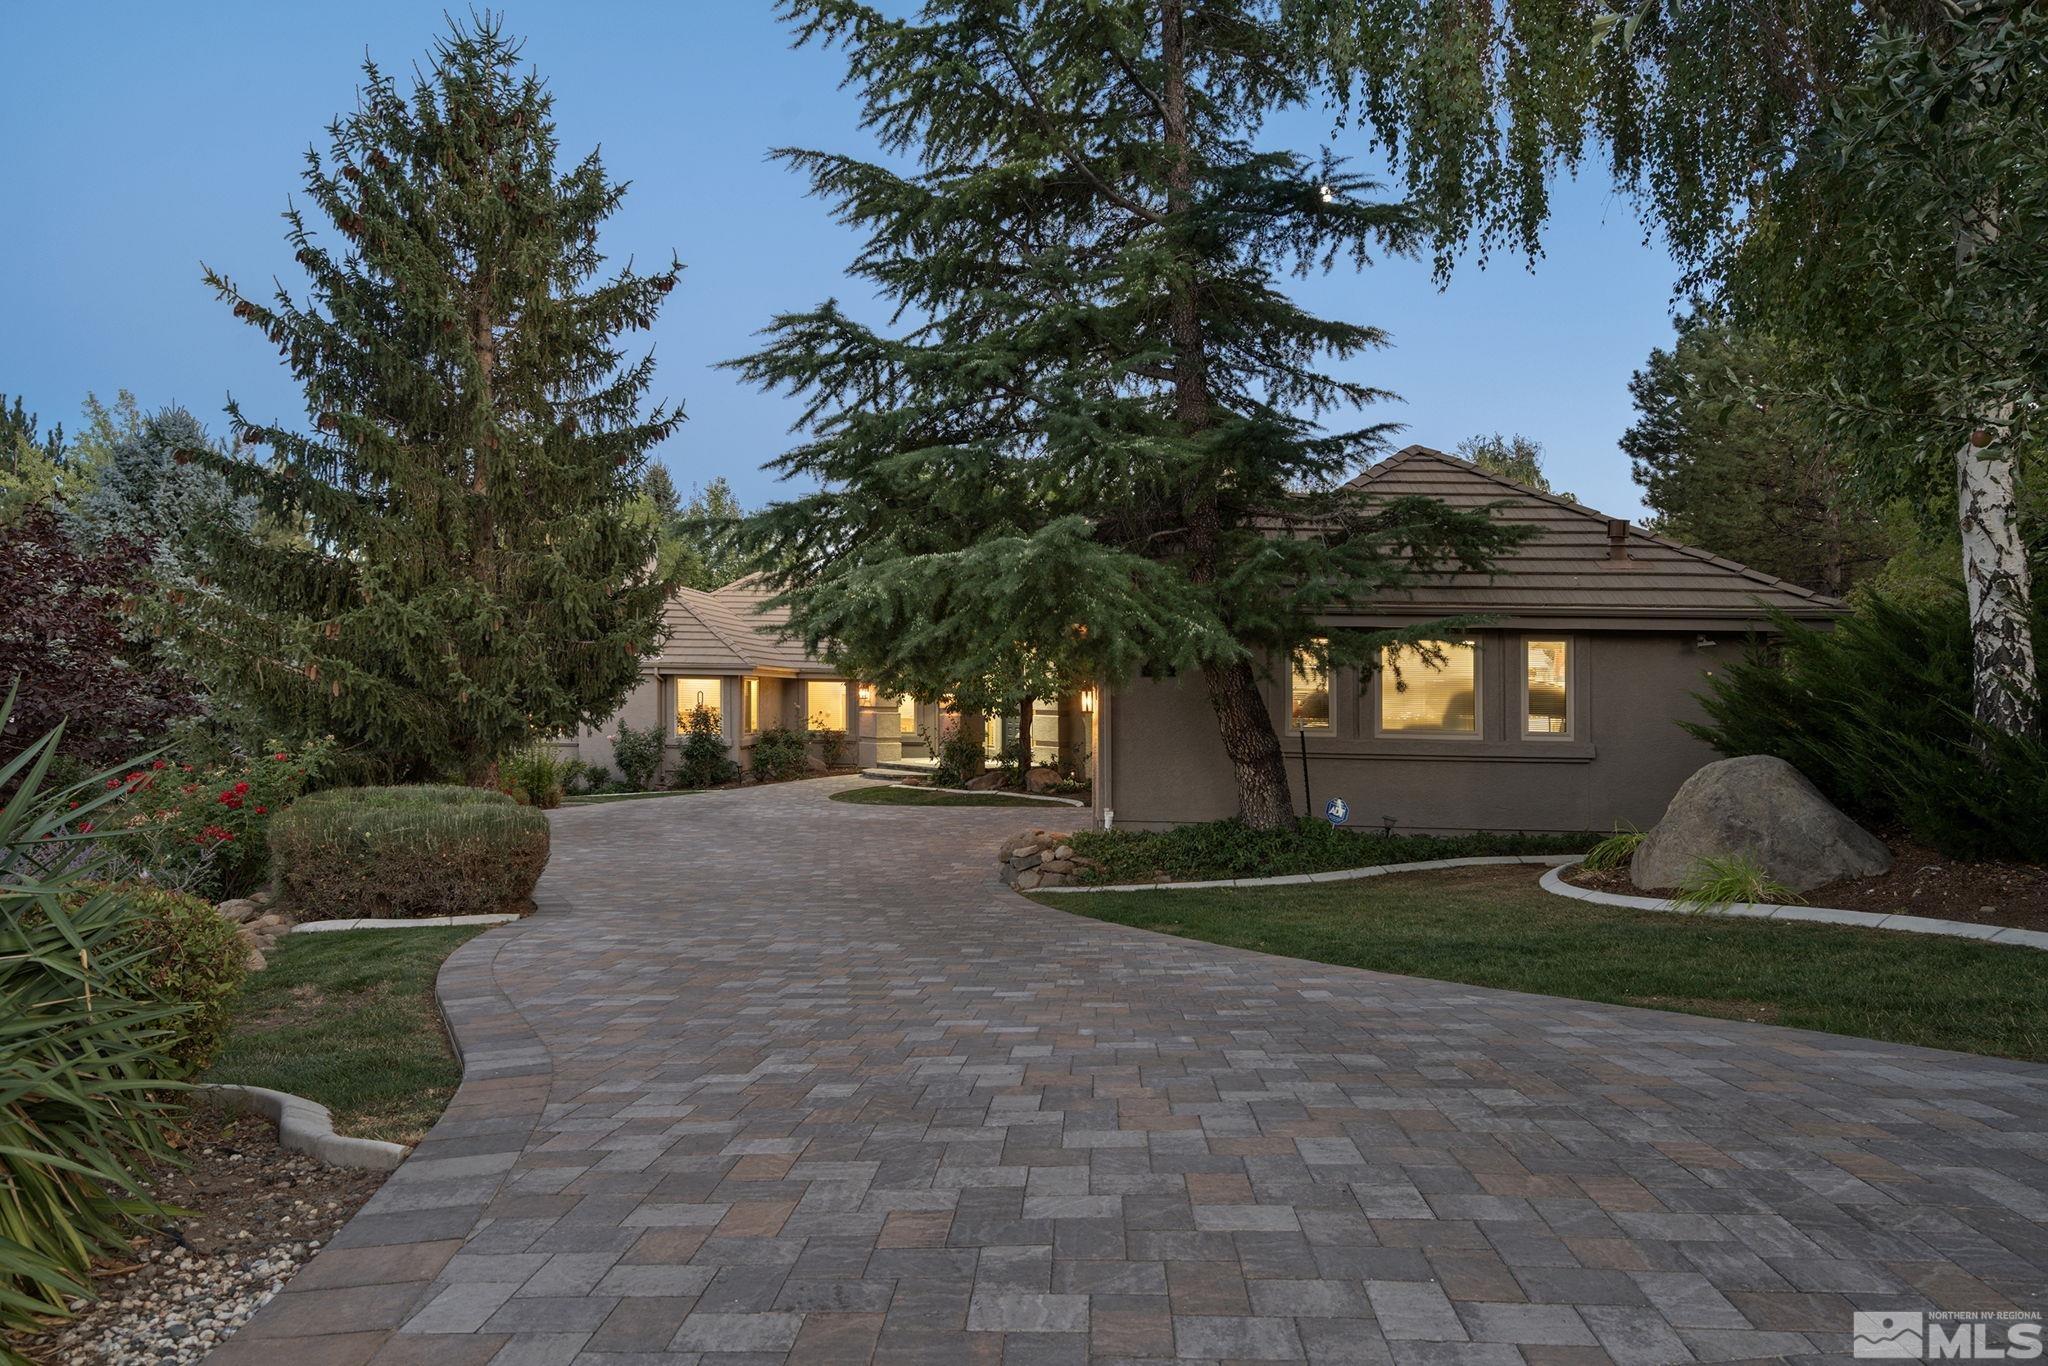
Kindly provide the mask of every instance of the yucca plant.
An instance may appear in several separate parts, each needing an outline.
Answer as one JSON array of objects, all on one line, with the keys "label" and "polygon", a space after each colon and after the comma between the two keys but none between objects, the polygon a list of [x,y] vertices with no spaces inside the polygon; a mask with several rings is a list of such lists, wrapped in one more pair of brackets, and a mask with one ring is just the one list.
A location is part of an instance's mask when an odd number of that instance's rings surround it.
[{"label": "yucca plant", "polygon": [[1637,848],[1646,837],[1644,832],[1624,822],[1615,826],[1613,833],[1597,842],[1581,861],[1581,866],[1589,871],[1608,871],[1622,867],[1630,863]]},{"label": "yucca plant", "polygon": [[[140,959],[132,931],[139,913],[112,888],[86,886],[105,874],[106,858],[90,829],[92,813],[123,795],[118,770],[61,790],[45,790],[62,731],[60,727],[34,741],[0,769],[0,1055],[0,1325],[14,1330],[70,1314],[69,1301],[89,1295],[93,1259],[121,1254],[144,1217],[159,1212],[139,1174],[143,1163],[170,1156],[165,1136],[176,1070],[167,1053],[179,1037],[173,1023],[183,1008],[130,994],[119,985]],[[0,704],[0,730],[12,719],[13,691]],[[21,1360],[0,1346],[0,1361]]]},{"label": "yucca plant", "polygon": [[1753,860],[1741,855],[1724,857],[1704,856],[1696,860],[1686,873],[1672,899],[1677,904],[1693,911],[1710,911],[1734,904],[1758,903],[1782,905],[1803,903],[1798,895],[1771,877]]}]

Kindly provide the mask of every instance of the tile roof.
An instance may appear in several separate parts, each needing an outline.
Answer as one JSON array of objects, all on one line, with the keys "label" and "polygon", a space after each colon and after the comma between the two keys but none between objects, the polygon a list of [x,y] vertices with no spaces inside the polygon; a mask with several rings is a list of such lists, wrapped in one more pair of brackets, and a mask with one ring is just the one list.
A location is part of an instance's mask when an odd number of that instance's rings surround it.
[{"label": "tile roof", "polygon": [[661,669],[699,671],[711,674],[744,673],[760,670],[793,671],[836,677],[828,667],[807,655],[800,640],[783,638],[777,631],[787,620],[787,610],[767,605],[774,592],[754,574],[713,590],[679,589],[663,610],[669,637],[654,662]]},{"label": "tile roof", "polygon": [[[1674,542],[1555,495],[1542,493],[1421,445],[1408,447],[1360,474],[1350,485],[1383,496],[1422,495],[1465,509],[1494,504],[1497,519],[1536,527],[1542,533],[1501,557],[1492,575],[1436,574],[1360,608],[1361,612],[1400,616],[1471,613],[1654,622],[1762,622],[1767,607],[1805,618],[1830,617],[1847,610],[1843,602],[1701,550]],[[1626,559],[1611,558],[1610,526],[1622,528]]]}]

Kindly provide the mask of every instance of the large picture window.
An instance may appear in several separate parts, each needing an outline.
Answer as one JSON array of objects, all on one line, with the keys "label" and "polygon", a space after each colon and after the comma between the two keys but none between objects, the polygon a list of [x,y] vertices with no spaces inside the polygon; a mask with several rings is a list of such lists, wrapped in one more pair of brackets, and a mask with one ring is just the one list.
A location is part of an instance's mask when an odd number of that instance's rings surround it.
[{"label": "large picture window", "polygon": [[1530,639],[1525,642],[1524,733],[1530,736],[1562,736],[1570,733],[1571,709],[1569,674],[1569,645],[1565,639]]},{"label": "large picture window", "polygon": [[916,699],[908,694],[900,695],[898,703],[899,735],[910,735],[917,733]]},{"label": "large picture window", "polygon": [[1472,641],[1431,642],[1425,649],[1403,646],[1383,649],[1379,674],[1378,730],[1387,734],[1477,735],[1478,731],[1477,648]]},{"label": "large picture window", "polygon": [[847,688],[844,682],[808,682],[806,686],[806,721],[808,729],[844,731],[847,727]]},{"label": "large picture window", "polygon": [[743,729],[750,733],[760,730],[760,680],[750,677],[743,680]]},{"label": "large picture window", "polygon": [[1290,685],[1290,727],[1296,730],[1327,730],[1331,723],[1329,677],[1327,668],[1317,664],[1310,652],[1296,652],[1292,663]]},{"label": "large picture window", "polygon": [[676,731],[678,735],[687,733],[692,713],[701,706],[710,712],[714,725],[721,722],[721,680],[715,677],[679,678],[675,680]]}]

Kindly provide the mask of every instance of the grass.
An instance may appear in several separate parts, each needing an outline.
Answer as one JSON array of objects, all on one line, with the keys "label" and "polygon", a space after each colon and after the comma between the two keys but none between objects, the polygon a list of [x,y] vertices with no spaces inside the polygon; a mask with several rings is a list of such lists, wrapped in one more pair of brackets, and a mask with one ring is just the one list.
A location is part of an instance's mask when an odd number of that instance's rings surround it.
[{"label": "grass", "polygon": [[2048,973],[2037,950],[1894,932],[1599,907],[1542,892],[1534,868],[1483,867],[1389,876],[1357,882],[1266,888],[1057,895],[1039,898],[1045,906],[1137,928],[1297,958],[1460,983],[1780,1025],[1969,1052],[2048,1062]]},{"label": "grass", "polygon": [[337,1133],[409,1143],[420,1140],[438,1117],[462,1079],[433,998],[433,983],[443,959],[480,930],[470,926],[293,934],[282,939],[268,956],[268,968],[247,978],[228,1041],[204,1080],[255,1085],[295,1093],[330,1107]]},{"label": "grass", "polygon": [[1183,826],[1163,831],[1077,830],[1071,840],[1076,853],[1100,865],[1085,875],[1088,882],[1112,884],[1157,880],[1184,881],[1290,875],[1462,857],[1583,853],[1600,838],[1592,834],[1476,834],[1456,836],[1398,835],[1337,829],[1322,821],[1304,819],[1287,828],[1262,832],[1233,819]]},{"label": "grass", "polygon": [[850,790],[831,794],[831,800],[856,804],[898,806],[1020,807],[1027,806],[1057,810],[1058,804],[1000,792],[959,793],[888,784]]}]

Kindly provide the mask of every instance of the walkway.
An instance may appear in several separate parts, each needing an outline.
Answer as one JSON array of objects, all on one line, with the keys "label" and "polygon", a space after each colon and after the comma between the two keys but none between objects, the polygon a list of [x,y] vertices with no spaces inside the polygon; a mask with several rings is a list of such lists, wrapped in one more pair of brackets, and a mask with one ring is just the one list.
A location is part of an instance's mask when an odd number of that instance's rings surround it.
[{"label": "walkway", "polygon": [[825,801],[836,780],[562,811],[539,916],[471,941],[443,976],[470,1071],[449,1116],[363,1211],[214,1363],[569,1363],[1258,1361],[1536,1363],[1846,1357],[1852,1310],[2042,1310],[2048,1279],[2048,1069],[1760,1026],[1580,1003],[1319,966],[1129,931],[1027,903],[990,880],[999,837],[1058,816],[1026,810],[863,807]]}]

